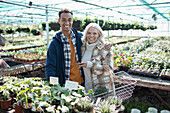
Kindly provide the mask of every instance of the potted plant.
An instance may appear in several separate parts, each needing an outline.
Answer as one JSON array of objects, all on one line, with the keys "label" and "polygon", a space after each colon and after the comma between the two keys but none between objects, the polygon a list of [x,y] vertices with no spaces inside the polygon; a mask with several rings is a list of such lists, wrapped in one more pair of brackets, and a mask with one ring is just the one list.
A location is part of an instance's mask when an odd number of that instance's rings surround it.
[{"label": "potted plant", "polygon": [[7,109],[10,108],[12,98],[10,96],[9,89],[8,91],[7,86],[4,86],[0,88],[0,97],[1,105],[1,109],[5,110],[9,110]]},{"label": "potted plant", "polygon": [[116,107],[116,109],[120,108],[120,106],[121,106],[123,101],[122,100],[121,98],[114,96],[110,96],[107,100],[110,104],[110,105],[114,104]]},{"label": "potted plant", "polygon": [[35,100],[33,104],[32,102],[32,110],[31,108],[32,113],[42,113],[43,111],[39,104],[39,101],[37,100]]},{"label": "potted plant", "polygon": [[54,21],[50,21],[52,22],[49,22],[49,26],[51,29],[52,30],[56,31],[60,30],[60,26],[59,22]]},{"label": "potted plant", "polygon": [[21,100],[21,101],[25,103],[23,103],[24,113],[30,113],[31,112],[32,104],[28,102],[28,94],[29,88],[27,88],[23,90],[18,93],[17,95]]},{"label": "potted plant", "polygon": [[46,22],[42,22],[42,24],[41,22],[43,30],[46,30]]},{"label": "potted plant", "polygon": [[45,101],[41,101],[40,103],[39,101],[39,105],[45,113],[47,112],[46,108],[50,107],[51,105]]},{"label": "potted plant", "polygon": [[15,113],[24,113],[24,109],[23,109],[21,100],[15,99],[17,100],[13,105],[14,110],[15,108]]},{"label": "potted plant", "polygon": [[117,113],[116,109],[115,111],[116,107],[113,103],[112,105],[108,102],[110,101],[103,100],[100,102],[99,103],[95,109],[95,113]]},{"label": "potted plant", "polygon": [[79,113],[93,113],[94,112],[93,109],[93,105],[94,101],[90,101],[92,100],[87,96],[85,97],[79,99],[79,100],[74,106],[75,111]]},{"label": "potted plant", "polygon": [[103,86],[99,86],[94,90],[95,94],[94,92],[95,97],[100,97],[105,96],[108,91],[109,90],[105,87]]}]

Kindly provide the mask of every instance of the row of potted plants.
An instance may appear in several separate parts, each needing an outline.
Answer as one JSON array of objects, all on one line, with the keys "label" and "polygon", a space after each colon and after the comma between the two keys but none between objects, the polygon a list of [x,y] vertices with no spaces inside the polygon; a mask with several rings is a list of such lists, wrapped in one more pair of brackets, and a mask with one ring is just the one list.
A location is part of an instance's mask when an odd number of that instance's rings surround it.
[{"label": "row of potted plants", "polygon": [[20,32],[27,33],[32,33],[34,35],[40,35],[42,33],[40,28],[31,28],[27,26],[28,27],[24,27],[16,26],[18,27],[13,27],[9,26],[11,27],[6,27],[4,31],[1,27],[0,30],[0,34],[3,34],[1,33],[6,34],[14,34],[15,32],[22,33]]},{"label": "row of potted plants", "polygon": [[3,52],[15,50],[17,51],[18,50],[29,48],[40,47],[44,45],[45,45],[45,41],[35,40],[33,41],[24,42],[10,43],[6,44],[4,47],[0,47],[0,51],[4,51]]},{"label": "row of potted plants", "polygon": [[[170,41],[165,38],[163,40],[159,40],[162,38],[155,38],[153,39],[143,39],[136,41],[132,43],[128,43],[119,45],[115,45],[114,50],[113,48],[114,55],[113,53],[114,65],[117,69],[117,70],[126,69],[127,66],[128,68],[127,68],[129,73],[137,74],[139,75],[143,75],[151,77],[155,77],[155,78],[159,77],[159,75],[162,69],[169,69],[169,65],[170,65],[168,62],[169,58],[169,45],[167,44]],[[165,42],[165,44],[164,44],[163,42]],[[131,68],[130,70],[128,69],[130,68]],[[163,46],[165,45],[165,47]]]},{"label": "row of potted plants", "polygon": [[134,60],[134,55],[135,53],[139,53],[141,51],[146,50],[144,49],[150,46],[154,44],[153,43],[152,39],[139,39],[141,40],[137,40],[133,42],[129,42],[125,44],[114,45],[113,49],[112,47],[113,55],[113,63],[115,70],[116,72],[116,70],[119,71],[125,71],[127,72],[130,67],[131,67],[134,62],[135,58]]},{"label": "row of potted plants", "polygon": [[[139,30],[139,29],[145,31],[148,29],[152,30],[157,29],[157,26],[151,25],[150,25],[146,27],[144,25],[136,23],[119,23],[108,21],[103,20],[101,19],[97,19],[97,18],[93,20],[87,17],[85,18],[87,19],[82,20],[84,19],[79,19],[76,17],[74,18],[73,27],[80,31],[83,31],[88,24],[93,22],[98,23],[99,23],[100,27],[104,30],[130,30],[130,29]],[[60,24],[56,21],[52,21],[50,22],[49,23],[50,29],[56,31],[60,30]],[[43,31],[44,30],[46,29],[46,22],[42,22]]]},{"label": "row of potted plants", "polygon": [[160,75],[161,79],[168,80],[170,80],[170,69],[164,69],[162,70]]},{"label": "row of potted plants", "polygon": [[[91,113],[95,111],[95,113],[115,113],[119,112],[121,103],[120,102],[118,106],[118,98],[114,97],[110,97],[107,99],[101,99],[98,104],[87,95],[92,94],[93,94],[93,92],[89,93],[85,93],[84,88],[81,86],[76,90],[71,91],[68,89],[59,85],[52,85],[45,81],[44,81],[40,78],[29,78],[19,79],[16,77],[2,77],[0,78],[1,80],[0,81],[3,81],[0,87],[0,104],[1,109],[6,110],[10,107],[11,103],[15,109],[15,113],[32,113],[30,112],[37,113],[43,113],[41,112],[50,113],[61,113],[59,112],[68,113],[72,112],[85,113]],[[6,107],[5,109],[3,106],[3,102],[5,101],[9,101],[9,105],[5,105]],[[21,110],[22,111],[17,111],[17,110]]]},{"label": "row of potted plants", "polygon": [[14,59],[17,61],[27,62],[31,63],[32,62],[45,61],[46,60],[47,52],[47,48],[45,45],[44,47],[40,47],[28,49],[27,50],[17,51],[14,56]]},{"label": "row of potted plants", "polygon": [[144,64],[142,65],[138,66],[140,65],[135,65],[131,67],[128,71],[128,73],[134,74],[138,75],[151,77],[156,78],[158,78],[160,73],[160,67],[159,69],[158,65],[152,66],[154,65],[149,66],[146,64],[147,65]]}]

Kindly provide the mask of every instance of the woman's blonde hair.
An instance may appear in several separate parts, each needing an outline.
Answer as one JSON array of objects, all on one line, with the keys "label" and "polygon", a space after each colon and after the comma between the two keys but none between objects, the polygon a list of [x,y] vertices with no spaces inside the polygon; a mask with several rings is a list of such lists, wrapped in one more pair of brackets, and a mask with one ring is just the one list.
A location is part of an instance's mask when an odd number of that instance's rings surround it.
[{"label": "woman's blonde hair", "polygon": [[105,43],[104,38],[103,30],[101,28],[98,24],[94,23],[91,23],[87,25],[84,31],[83,38],[82,37],[83,43],[83,45],[86,44],[87,40],[86,38],[87,32],[90,27],[94,27],[98,32],[99,33],[99,37],[98,40],[104,44]]}]

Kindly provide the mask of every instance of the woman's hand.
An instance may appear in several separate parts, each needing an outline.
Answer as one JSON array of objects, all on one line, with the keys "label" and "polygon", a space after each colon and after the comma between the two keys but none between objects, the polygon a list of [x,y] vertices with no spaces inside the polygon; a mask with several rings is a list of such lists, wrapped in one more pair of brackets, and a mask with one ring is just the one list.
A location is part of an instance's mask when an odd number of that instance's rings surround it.
[{"label": "woman's hand", "polygon": [[82,67],[86,68],[87,66],[87,62],[83,62],[85,63],[76,63],[81,67]]},{"label": "woman's hand", "polygon": [[111,50],[112,44],[108,43],[107,42],[104,46],[104,50],[109,51]]}]

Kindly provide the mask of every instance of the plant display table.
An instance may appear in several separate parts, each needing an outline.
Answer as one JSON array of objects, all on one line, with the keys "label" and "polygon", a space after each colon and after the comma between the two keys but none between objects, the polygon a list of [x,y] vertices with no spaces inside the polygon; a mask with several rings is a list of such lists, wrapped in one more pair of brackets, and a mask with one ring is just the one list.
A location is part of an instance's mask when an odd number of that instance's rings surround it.
[{"label": "plant display table", "polygon": [[[163,80],[159,78],[155,79],[156,78],[152,78],[141,76],[131,75],[132,79],[137,80],[137,81],[136,85],[139,86],[145,87],[158,89],[170,91],[170,81],[166,80]],[[128,81],[128,78],[119,78],[122,79],[127,79]]]},{"label": "plant display table", "polygon": [[[170,109],[169,105],[163,100],[161,96],[154,91],[154,89],[158,89],[163,90],[170,91],[170,81],[166,80],[162,80],[161,78],[154,79],[156,78],[152,78],[141,76],[131,75],[131,78],[132,80],[136,80],[137,81],[136,85],[138,86],[150,88],[148,89],[163,103],[166,107],[167,105],[167,109]],[[124,78],[119,78],[120,80],[121,82],[121,80],[126,81],[127,79],[127,82],[130,78],[128,78],[128,76]]]},{"label": "plant display table", "polygon": [[[18,62],[17,60],[16,64],[17,63],[19,64],[15,66],[10,66],[12,67],[8,69],[4,69],[0,70],[0,75],[5,76],[12,76],[27,72],[32,71],[34,71],[41,68],[45,67],[45,61],[37,62],[28,63]],[[12,59],[6,59],[6,61],[10,61],[16,62],[14,60]]]}]

